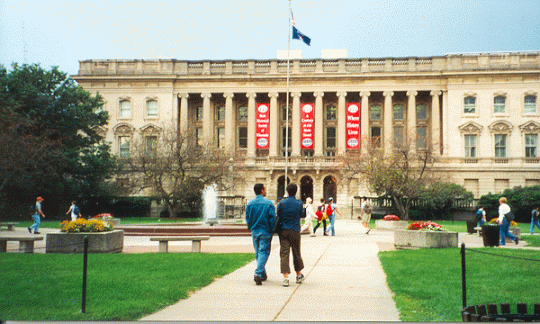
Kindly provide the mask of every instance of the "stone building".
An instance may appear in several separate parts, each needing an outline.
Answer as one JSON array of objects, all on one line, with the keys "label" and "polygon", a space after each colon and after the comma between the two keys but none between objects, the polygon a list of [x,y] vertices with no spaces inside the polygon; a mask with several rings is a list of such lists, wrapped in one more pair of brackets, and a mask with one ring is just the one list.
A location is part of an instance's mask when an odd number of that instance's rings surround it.
[{"label": "stone building", "polygon": [[[289,112],[287,116],[287,60],[186,61],[171,59],[147,60],[81,60],[78,75],[72,76],[85,90],[103,95],[110,118],[108,127],[101,130],[112,144],[113,152],[121,157],[129,155],[131,139],[138,137],[154,142],[166,124],[172,124],[182,132],[193,130],[200,141],[210,141],[237,154],[237,161],[251,170],[247,179],[235,179],[236,187],[226,194],[253,198],[252,184],[259,182],[267,184],[269,200],[283,195],[286,160],[288,178],[299,185],[302,197],[312,196],[316,202],[321,198],[333,197],[346,214],[355,196],[370,195],[360,181],[344,181],[336,167],[335,156],[347,150],[362,150],[354,141],[363,138],[380,139],[382,144],[404,136],[419,138],[417,150],[426,142],[436,145],[440,160],[437,167],[450,175],[454,182],[464,186],[478,197],[489,192],[499,192],[507,188],[540,184],[539,142],[540,124],[538,101],[540,89],[540,52],[515,52],[507,53],[453,54],[430,57],[339,59],[292,59],[289,66]],[[289,126],[289,146],[285,146],[286,122]],[[358,117],[348,113],[358,107]]]}]

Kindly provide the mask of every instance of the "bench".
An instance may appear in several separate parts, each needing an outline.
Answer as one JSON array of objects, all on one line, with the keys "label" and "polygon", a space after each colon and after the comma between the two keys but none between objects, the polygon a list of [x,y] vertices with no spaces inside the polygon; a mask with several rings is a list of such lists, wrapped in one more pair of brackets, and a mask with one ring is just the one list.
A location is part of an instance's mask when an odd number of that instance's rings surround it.
[{"label": "bench", "polygon": [[0,253],[7,252],[7,241],[19,241],[19,252],[30,253],[34,253],[34,242],[39,240],[43,240],[43,236],[9,236],[5,237],[0,237]]},{"label": "bench", "polygon": [[0,227],[7,227],[8,232],[9,231],[14,231],[15,229],[13,228],[19,224],[20,223],[14,222],[0,222]]},{"label": "bench", "polygon": [[482,235],[482,231],[481,233],[482,228],[480,227],[474,227],[474,231],[476,231],[476,232],[479,236]]},{"label": "bench", "polygon": [[168,253],[168,241],[192,241],[192,252],[201,252],[201,240],[209,240],[211,236],[161,236],[157,237],[150,237],[150,241],[159,241],[159,252]]}]

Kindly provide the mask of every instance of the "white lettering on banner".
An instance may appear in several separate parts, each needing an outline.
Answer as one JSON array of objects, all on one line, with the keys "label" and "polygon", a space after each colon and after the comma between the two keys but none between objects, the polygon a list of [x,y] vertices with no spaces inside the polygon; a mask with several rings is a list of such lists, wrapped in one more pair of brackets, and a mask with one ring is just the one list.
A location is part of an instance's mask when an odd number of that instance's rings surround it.
[{"label": "white lettering on banner", "polygon": [[301,149],[314,149],[314,131],[313,133],[314,125],[314,104],[310,103],[304,103],[301,107],[300,129],[301,137],[300,135],[301,145]]},{"label": "white lettering on banner", "polygon": [[268,130],[270,121],[269,116],[269,103],[257,104],[255,120],[256,120],[256,149],[265,149],[269,148],[269,137]]},{"label": "white lettering on banner", "polygon": [[348,103],[346,111],[346,149],[359,149],[360,145],[360,107],[360,103]]}]

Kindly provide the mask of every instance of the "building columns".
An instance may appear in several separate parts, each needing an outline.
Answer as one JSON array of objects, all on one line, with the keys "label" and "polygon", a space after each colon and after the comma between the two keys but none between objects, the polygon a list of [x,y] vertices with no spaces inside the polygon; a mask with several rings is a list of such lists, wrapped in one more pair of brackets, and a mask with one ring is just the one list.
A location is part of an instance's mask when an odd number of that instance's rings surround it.
[{"label": "building columns", "polygon": [[179,124],[180,128],[179,130],[181,133],[185,133],[189,128],[189,117],[188,102],[189,94],[187,93],[178,93],[178,98],[180,98],[180,120]]},{"label": "building columns", "polygon": [[225,99],[225,148],[230,152],[235,152],[236,124],[235,112],[233,104],[234,93],[230,92],[225,92],[223,95]]},{"label": "building columns", "polygon": [[314,144],[314,157],[323,157],[323,141],[324,133],[323,129],[324,125],[323,123],[324,113],[323,101],[324,91],[318,91],[314,93],[315,99],[315,123],[314,128],[315,126],[314,139],[315,143]]},{"label": "building columns", "polygon": [[292,131],[291,136],[292,146],[292,150],[291,157],[298,157],[301,155],[300,130],[300,122],[301,118],[300,103],[301,92],[294,92],[290,94],[293,98],[293,102],[292,109],[293,107],[292,118]]},{"label": "building columns", "polygon": [[383,94],[384,98],[383,119],[384,124],[383,128],[384,150],[385,154],[390,154],[393,146],[393,116],[392,97],[395,93],[392,91],[384,91]]},{"label": "building columns", "polygon": [[363,154],[367,152],[367,145],[372,142],[370,141],[369,124],[369,101],[370,91],[360,91],[361,101],[361,144],[362,152]]},{"label": "building columns", "polygon": [[255,141],[256,131],[256,92],[249,92],[245,95],[248,99],[248,130],[247,137],[248,135],[247,142],[247,158],[254,158],[256,155],[256,145]]},{"label": "building columns", "polygon": [[407,91],[408,100],[407,109],[407,142],[409,143],[409,147],[413,153],[416,149],[417,140],[416,123],[416,97],[418,94],[418,92],[414,90],[409,90],[411,91]]},{"label": "building columns", "polygon": [[204,142],[210,144],[214,143],[214,112],[212,108],[211,102],[210,100],[212,95],[208,92],[200,94],[203,99],[203,138]]},{"label": "building columns", "polygon": [[270,127],[269,133],[270,137],[269,150],[269,157],[277,157],[279,150],[279,122],[278,105],[277,100],[279,95],[278,91],[269,93],[270,103],[270,123],[269,127]]},{"label": "building columns", "polygon": [[346,150],[346,100],[347,92],[343,91],[340,91],[336,93],[338,98],[337,121],[337,133],[336,131],[337,140],[336,155],[343,154]]},{"label": "building columns", "polygon": [[431,120],[432,124],[431,126],[432,144],[434,149],[433,151],[435,155],[440,155],[440,147],[441,143],[440,138],[440,102],[439,97],[443,92],[439,90],[434,90],[429,93],[432,97]]}]

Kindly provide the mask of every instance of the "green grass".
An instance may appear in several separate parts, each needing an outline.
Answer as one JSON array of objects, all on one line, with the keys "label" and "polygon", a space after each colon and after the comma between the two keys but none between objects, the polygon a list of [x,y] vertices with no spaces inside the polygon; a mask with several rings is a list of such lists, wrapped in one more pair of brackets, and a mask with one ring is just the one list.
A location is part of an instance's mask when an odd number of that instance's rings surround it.
[{"label": "green grass", "polygon": [[[462,296],[461,273],[461,258],[460,249],[452,248],[445,249],[432,249],[404,250],[380,252],[379,257],[387,277],[387,282],[394,295],[394,299],[400,312],[400,320],[418,322],[444,322],[461,321]],[[540,253],[536,251],[513,249],[478,248],[471,250],[494,253],[499,256],[482,254],[468,250],[466,251],[467,291],[467,305],[472,305],[492,303],[510,303],[512,312],[516,312],[516,302],[528,303],[529,313],[533,313],[532,304],[538,302],[538,287],[540,287],[540,262],[505,258],[500,255],[540,260]]]},{"label": "green grass", "polygon": [[522,241],[524,241],[528,243],[527,247],[528,246],[535,247],[540,247],[540,235],[528,235],[526,236],[522,236]]},{"label": "green grass", "polygon": [[86,313],[81,312],[83,254],[35,254],[1,253],[0,258],[0,316],[1,320],[46,321],[99,321],[135,320],[152,313],[183,298],[187,298],[190,292],[195,291],[209,284],[215,279],[229,273],[253,260],[254,254],[223,254],[179,253],[162,254],[158,253],[136,254],[89,254],[88,259],[87,296]]}]

